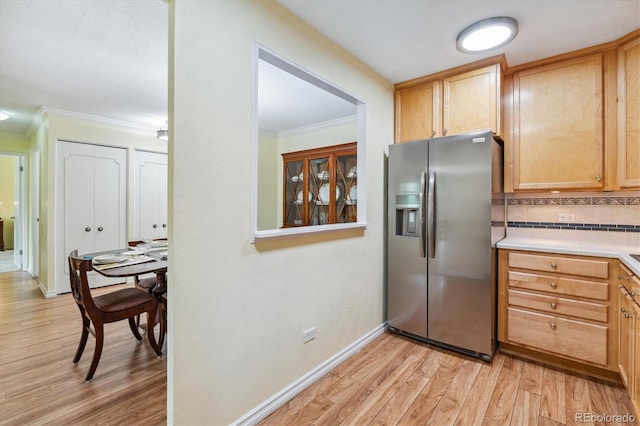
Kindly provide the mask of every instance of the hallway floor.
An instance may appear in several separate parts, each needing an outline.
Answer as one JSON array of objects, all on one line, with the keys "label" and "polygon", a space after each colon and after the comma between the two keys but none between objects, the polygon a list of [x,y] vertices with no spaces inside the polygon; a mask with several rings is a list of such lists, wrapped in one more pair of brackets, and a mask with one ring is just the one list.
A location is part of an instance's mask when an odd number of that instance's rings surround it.
[{"label": "hallway floor", "polygon": [[14,263],[14,254],[13,250],[6,250],[4,251],[0,251],[0,273],[17,271],[19,270]]}]

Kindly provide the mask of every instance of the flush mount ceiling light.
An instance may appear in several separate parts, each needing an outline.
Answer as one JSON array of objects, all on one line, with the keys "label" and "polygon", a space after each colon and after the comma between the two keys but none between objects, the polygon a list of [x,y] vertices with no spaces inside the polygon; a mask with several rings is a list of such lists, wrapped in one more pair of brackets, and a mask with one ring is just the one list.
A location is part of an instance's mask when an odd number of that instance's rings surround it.
[{"label": "flush mount ceiling light", "polygon": [[510,17],[492,17],[477,22],[467,27],[459,33],[456,39],[456,48],[463,53],[475,53],[493,49],[505,45],[515,38],[518,32],[518,24],[516,20]]},{"label": "flush mount ceiling light", "polygon": [[169,137],[168,136],[168,131],[167,126],[168,122],[166,121],[164,126],[161,129],[157,130],[157,138],[164,141],[167,141]]},{"label": "flush mount ceiling light", "polygon": [[2,121],[6,120],[10,118],[10,115],[4,112],[5,111],[0,111],[0,121]]}]

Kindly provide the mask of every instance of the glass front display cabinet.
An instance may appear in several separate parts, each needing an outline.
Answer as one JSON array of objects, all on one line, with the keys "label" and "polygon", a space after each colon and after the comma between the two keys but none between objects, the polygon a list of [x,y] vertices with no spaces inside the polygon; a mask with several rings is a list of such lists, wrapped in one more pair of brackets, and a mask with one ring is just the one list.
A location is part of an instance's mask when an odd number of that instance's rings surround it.
[{"label": "glass front display cabinet", "polygon": [[283,227],[308,226],[353,222],[357,222],[357,142],[343,144],[282,154],[283,160]]}]

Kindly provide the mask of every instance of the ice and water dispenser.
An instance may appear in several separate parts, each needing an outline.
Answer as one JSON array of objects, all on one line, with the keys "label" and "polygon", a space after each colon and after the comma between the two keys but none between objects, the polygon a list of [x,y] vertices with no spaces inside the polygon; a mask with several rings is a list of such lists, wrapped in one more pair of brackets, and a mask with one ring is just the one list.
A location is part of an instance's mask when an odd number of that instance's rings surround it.
[{"label": "ice and water dispenser", "polygon": [[395,197],[396,217],[396,235],[400,236],[419,237],[419,227],[421,223],[419,204],[420,202],[419,189],[419,185],[411,184],[401,184],[398,192]]}]

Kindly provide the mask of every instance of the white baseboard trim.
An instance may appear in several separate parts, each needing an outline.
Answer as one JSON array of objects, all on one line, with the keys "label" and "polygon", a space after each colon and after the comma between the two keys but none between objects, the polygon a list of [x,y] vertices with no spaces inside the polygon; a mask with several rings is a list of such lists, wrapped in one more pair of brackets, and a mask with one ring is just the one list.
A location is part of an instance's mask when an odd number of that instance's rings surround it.
[{"label": "white baseboard trim", "polygon": [[57,292],[53,291],[48,291],[48,289],[44,286],[40,280],[36,278],[36,280],[38,284],[38,286],[41,292],[44,296],[46,298],[52,298],[57,296]]},{"label": "white baseboard trim", "polygon": [[235,426],[255,425],[281,406],[287,402],[348,358],[360,350],[384,332],[386,328],[386,321],[333,356],[274,395],[235,421],[230,425]]}]

